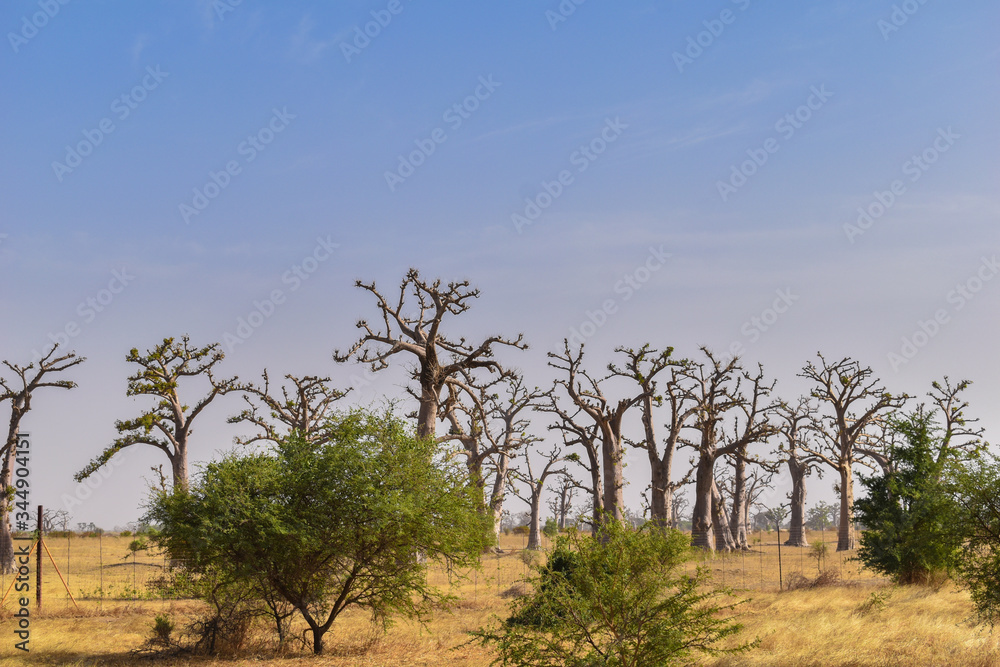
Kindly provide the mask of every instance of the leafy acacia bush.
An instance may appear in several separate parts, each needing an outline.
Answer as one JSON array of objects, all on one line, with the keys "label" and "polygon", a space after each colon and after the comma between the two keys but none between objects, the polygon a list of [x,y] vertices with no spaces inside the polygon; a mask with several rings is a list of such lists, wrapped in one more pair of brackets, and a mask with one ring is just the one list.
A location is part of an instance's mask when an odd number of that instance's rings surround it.
[{"label": "leafy acacia bush", "polygon": [[426,562],[438,559],[459,567],[475,566],[492,535],[486,518],[477,511],[482,499],[459,464],[438,459],[434,442],[415,438],[407,425],[387,410],[383,413],[356,411],[337,417],[328,424],[329,441],[317,446],[293,435],[264,454],[235,453],[207,465],[190,490],[156,494],[146,519],[162,527],[153,539],[200,581],[201,596],[212,604],[217,616],[206,620],[203,634],[213,645],[219,632],[236,636],[262,607],[293,608],[311,629],[314,652],[322,653],[324,636],[346,607],[364,607],[377,620],[387,625],[393,615],[421,618],[435,606],[448,602],[448,596],[427,583]]},{"label": "leafy acacia bush", "polygon": [[992,458],[955,471],[951,480],[956,502],[961,509],[955,518],[960,532],[965,538],[958,556],[958,571],[963,582],[968,586],[978,615],[981,621],[994,625],[1000,620],[1000,459]]},{"label": "leafy acacia bush", "polygon": [[[632,667],[676,664],[694,651],[719,653],[716,643],[742,629],[730,613],[736,605],[716,602],[723,590],[706,588],[706,572],[699,570],[695,576],[686,576],[680,568],[690,554],[689,538],[678,531],[638,530],[614,523],[603,528],[603,539],[590,538],[575,531],[560,539],[532,581],[533,592],[512,602],[510,617],[497,626],[472,633],[482,643],[496,647],[497,657],[493,664],[533,667],[562,665]],[[728,651],[746,650],[746,644]]]}]

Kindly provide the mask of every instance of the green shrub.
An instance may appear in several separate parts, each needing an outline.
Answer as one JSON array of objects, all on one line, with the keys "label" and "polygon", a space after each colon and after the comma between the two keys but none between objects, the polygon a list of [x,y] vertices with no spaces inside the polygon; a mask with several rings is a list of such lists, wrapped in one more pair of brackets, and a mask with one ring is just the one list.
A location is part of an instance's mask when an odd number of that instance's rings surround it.
[{"label": "green shrub", "polygon": [[172,634],[174,629],[174,625],[166,615],[160,614],[155,617],[153,629],[154,636],[156,640],[164,644],[170,644]]},{"label": "green shrub", "polygon": [[925,584],[938,581],[953,569],[962,538],[953,527],[957,509],[942,480],[947,461],[939,460],[936,455],[943,445],[933,425],[932,415],[918,411],[905,419],[892,421],[892,427],[906,442],[890,449],[892,468],[888,473],[877,476],[859,476],[868,496],[855,501],[855,519],[867,527],[861,536],[858,557],[867,567],[902,584]]},{"label": "green shrub", "polygon": [[715,644],[741,630],[731,613],[737,604],[718,604],[717,597],[730,592],[706,587],[708,573],[702,569],[690,577],[680,569],[691,553],[688,536],[675,530],[633,529],[613,522],[603,528],[601,538],[591,538],[574,531],[559,540],[546,562],[532,579],[533,592],[512,602],[509,619],[472,633],[478,642],[495,647],[497,656],[493,664],[526,666],[543,665],[599,665],[608,666],[677,664],[696,650],[711,654],[746,650],[755,644],[744,644],[732,649],[720,649]]}]

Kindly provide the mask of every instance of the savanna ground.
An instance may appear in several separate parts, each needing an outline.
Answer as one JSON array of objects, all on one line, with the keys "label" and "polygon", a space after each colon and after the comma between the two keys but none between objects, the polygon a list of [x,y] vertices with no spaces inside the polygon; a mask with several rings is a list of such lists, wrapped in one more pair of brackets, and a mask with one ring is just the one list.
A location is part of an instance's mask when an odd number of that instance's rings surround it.
[{"label": "savanna ground", "polygon": [[[198,602],[164,600],[147,594],[147,583],[162,573],[164,557],[144,551],[129,555],[130,537],[51,539],[48,546],[80,608],[74,606],[46,556],[42,612],[33,608],[31,654],[14,650],[12,592],[0,614],[0,664],[16,667],[31,665],[256,665],[277,667],[288,665],[381,666],[412,665],[485,666],[492,660],[489,650],[469,644],[467,632],[492,622],[496,616],[504,616],[509,599],[529,572],[523,536],[511,535],[502,538],[503,555],[486,557],[482,570],[451,586],[459,600],[452,611],[438,611],[426,626],[401,620],[384,636],[372,629],[368,615],[360,611],[345,613],[327,636],[327,655],[316,658],[299,642],[277,658],[266,634],[250,638],[238,655],[218,658],[174,657],[151,660],[132,653],[152,637],[153,618],[165,613],[180,629],[200,611]],[[781,548],[781,574],[786,590],[779,591],[778,539],[773,533],[754,534],[754,552],[705,560],[717,583],[733,587],[739,596],[752,599],[741,607],[742,641],[760,637],[760,646],[746,654],[696,658],[693,664],[726,667],[776,665],[960,665],[964,667],[1000,665],[1000,636],[969,623],[972,608],[967,594],[948,583],[940,588],[894,587],[850,561],[850,555],[835,553],[835,534],[809,533],[810,542],[828,541],[829,551],[823,569],[833,573],[834,584],[815,588],[802,587],[805,578],[816,579],[819,569],[807,549]],[[450,578],[444,568],[433,568],[432,581],[448,587]],[[11,582],[9,575],[1,582],[5,593]],[[304,637],[302,624],[295,625],[296,635]]]}]

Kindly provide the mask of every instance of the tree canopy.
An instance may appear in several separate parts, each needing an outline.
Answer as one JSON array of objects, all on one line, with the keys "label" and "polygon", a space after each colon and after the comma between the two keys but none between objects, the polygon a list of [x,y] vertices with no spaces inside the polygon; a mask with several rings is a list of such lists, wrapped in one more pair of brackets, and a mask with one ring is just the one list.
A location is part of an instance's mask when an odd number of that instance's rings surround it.
[{"label": "tree canopy", "polygon": [[422,555],[461,567],[474,566],[491,533],[488,522],[478,511],[480,500],[460,466],[439,460],[432,440],[416,438],[407,425],[387,409],[380,412],[357,410],[332,417],[325,432],[330,436],[324,443],[310,442],[297,435],[279,440],[270,451],[253,455],[241,450],[207,466],[190,488],[155,494],[146,518],[162,527],[156,539],[174,559],[184,559],[190,573],[220,575],[286,601],[302,615],[312,632],[314,652],[323,652],[323,638],[341,612],[352,606],[368,609],[374,618],[388,624],[394,614],[420,618],[434,605],[447,601],[447,595],[427,583]]}]

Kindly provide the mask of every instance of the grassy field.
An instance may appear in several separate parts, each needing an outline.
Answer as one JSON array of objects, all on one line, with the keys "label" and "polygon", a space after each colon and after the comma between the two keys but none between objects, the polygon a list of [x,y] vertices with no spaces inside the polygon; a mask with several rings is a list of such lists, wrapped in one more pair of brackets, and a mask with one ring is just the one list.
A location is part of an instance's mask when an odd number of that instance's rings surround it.
[{"label": "grassy field", "polygon": [[[824,568],[838,574],[839,585],[780,591],[776,534],[762,534],[753,552],[689,564],[709,566],[716,581],[736,588],[741,596],[752,598],[742,609],[745,630],[740,639],[760,638],[761,646],[749,654],[702,659],[695,664],[724,666],[777,665],[1000,665],[1000,638],[967,623],[972,610],[967,594],[949,585],[940,589],[892,587],[833,550],[835,535],[825,534],[831,546]],[[30,657],[14,649],[12,601],[9,597],[0,618],[0,665],[125,665],[139,662],[131,653],[151,637],[154,617],[166,613],[180,628],[198,613],[198,603],[171,601],[147,596],[146,583],[163,572],[163,557],[139,551],[134,560],[127,548],[133,538],[105,537],[51,540],[48,547],[79,605],[74,606],[46,556],[42,612],[34,612]],[[155,661],[162,665],[288,665],[295,664],[352,666],[429,665],[480,666],[490,664],[490,653],[478,646],[461,646],[469,640],[466,633],[504,615],[510,592],[529,571],[523,555],[523,536],[504,536],[504,555],[487,557],[482,570],[453,587],[459,601],[455,610],[438,612],[426,628],[411,622],[398,622],[384,637],[374,633],[364,613],[346,613],[327,637],[328,655],[314,659],[303,646],[294,646],[286,655],[276,658],[261,636],[260,646],[248,645],[241,655],[224,659],[178,658]],[[803,549],[781,548],[781,577],[785,588],[817,575],[817,563]],[[449,573],[434,569],[431,581],[449,586]],[[5,592],[11,580],[2,581]],[[818,533],[808,539],[820,541]]]}]

